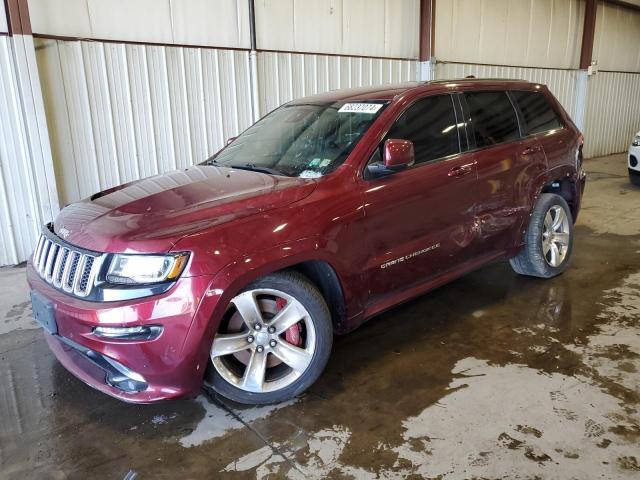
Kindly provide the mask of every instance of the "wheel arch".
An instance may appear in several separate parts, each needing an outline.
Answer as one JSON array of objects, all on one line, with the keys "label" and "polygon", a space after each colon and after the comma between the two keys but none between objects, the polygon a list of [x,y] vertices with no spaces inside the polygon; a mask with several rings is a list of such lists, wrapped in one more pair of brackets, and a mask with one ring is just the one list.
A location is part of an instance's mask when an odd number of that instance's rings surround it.
[{"label": "wheel arch", "polygon": [[579,186],[576,180],[570,176],[566,176],[547,181],[542,187],[538,196],[544,193],[552,193],[561,196],[567,203],[571,211],[573,223],[575,223],[579,208]]},{"label": "wheel arch", "polygon": [[249,284],[267,275],[287,270],[294,270],[308,278],[320,292],[329,307],[335,332],[340,333],[347,330],[346,326],[347,312],[347,286],[337,266],[338,260],[322,247],[322,243],[317,239],[311,238],[288,244],[269,251],[258,254],[250,255],[231,263],[216,275],[211,283],[209,291],[219,295],[218,304],[213,316],[218,317],[231,299]]},{"label": "wheel arch", "polygon": [[331,314],[334,331],[338,333],[345,329],[344,325],[346,318],[346,307],[343,289],[337,273],[330,263],[324,260],[307,260],[285,268],[297,271],[306,277],[319,289],[329,308]]},{"label": "wheel arch", "polygon": [[538,177],[531,185],[527,199],[527,203],[523,210],[522,220],[518,229],[514,229],[514,234],[512,246],[509,250],[508,256],[511,257],[517,254],[520,250],[523,244],[523,236],[529,226],[531,216],[540,197],[544,193],[554,193],[560,195],[568,204],[571,212],[573,223],[575,224],[580,207],[582,191],[579,178],[575,171],[568,166],[554,169]]}]

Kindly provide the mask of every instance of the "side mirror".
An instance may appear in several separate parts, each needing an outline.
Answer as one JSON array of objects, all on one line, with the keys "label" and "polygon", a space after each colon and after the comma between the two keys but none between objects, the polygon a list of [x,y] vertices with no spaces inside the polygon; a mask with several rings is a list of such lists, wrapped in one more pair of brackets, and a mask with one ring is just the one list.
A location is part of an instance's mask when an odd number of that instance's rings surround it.
[{"label": "side mirror", "polygon": [[236,140],[237,136],[232,136],[227,139],[226,145],[228,145],[232,143],[232,142]]},{"label": "side mirror", "polygon": [[367,168],[371,176],[378,177],[394,174],[411,166],[415,163],[415,157],[413,144],[410,140],[392,139],[387,139],[384,144],[383,149],[383,162],[379,162],[370,163]]},{"label": "side mirror", "polygon": [[387,139],[384,144],[384,150],[383,154],[384,164],[387,168],[395,171],[399,171],[411,166],[415,163],[414,147],[412,142],[408,140],[392,139]]}]

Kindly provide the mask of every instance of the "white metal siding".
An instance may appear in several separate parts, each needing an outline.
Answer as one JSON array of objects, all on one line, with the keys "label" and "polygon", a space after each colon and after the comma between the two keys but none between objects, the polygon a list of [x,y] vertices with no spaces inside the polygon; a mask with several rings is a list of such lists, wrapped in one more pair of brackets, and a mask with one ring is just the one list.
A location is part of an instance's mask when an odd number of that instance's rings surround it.
[{"label": "white metal siding", "polygon": [[583,0],[437,0],[435,20],[435,56],[438,60],[465,63],[511,65],[554,68],[578,68],[585,4]]},{"label": "white metal siding", "polygon": [[0,33],[4,33],[8,32],[7,18],[5,10],[5,6],[4,2],[0,2]]},{"label": "white metal siding", "polygon": [[473,75],[479,78],[496,78],[519,79],[546,84],[567,111],[572,118],[577,115],[577,84],[580,73],[576,70],[544,69],[465,64],[439,63],[436,67],[436,79],[464,78],[469,75]]},{"label": "white metal siding", "polygon": [[28,0],[33,33],[81,38],[111,39],[116,40],[236,48],[249,48],[248,0]]},{"label": "white metal siding", "polygon": [[627,150],[636,132],[640,130],[640,74],[626,73],[600,72],[588,80],[588,89],[585,136],[585,156],[590,157],[606,155]]},{"label": "white metal siding", "polygon": [[597,10],[593,57],[598,63],[598,69],[603,70],[633,72],[640,72],[640,13],[623,7],[599,2]]},{"label": "white metal siding", "polygon": [[301,54],[274,52],[258,52],[258,74],[260,90],[260,110],[263,115],[292,99],[336,89],[356,87],[418,80],[418,62],[410,60],[396,60],[356,57]]},{"label": "white metal siding", "polygon": [[200,162],[220,148],[229,137],[236,135],[252,123],[249,83],[248,52],[242,51],[153,46],[81,41],[38,40],[37,53],[48,120],[51,127],[52,146],[61,200],[65,204],[118,184]]},{"label": "white metal siding", "polygon": [[259,49],[304,52],[315,52],[335,54],[404,58],[417,58],[419,49],[419,34],[420,4],[418,0],[255,0],[256,16],[257,43]]},{"label": "white metal siding", "polygon": [[12,37],[0,36],[0,265],[15,264],[27,259],[34,247],[41,225],[51,220],[58,210],[58,202],[54,179],[49,142],[33,47],[33,39],[29,36],[17,35]]}]

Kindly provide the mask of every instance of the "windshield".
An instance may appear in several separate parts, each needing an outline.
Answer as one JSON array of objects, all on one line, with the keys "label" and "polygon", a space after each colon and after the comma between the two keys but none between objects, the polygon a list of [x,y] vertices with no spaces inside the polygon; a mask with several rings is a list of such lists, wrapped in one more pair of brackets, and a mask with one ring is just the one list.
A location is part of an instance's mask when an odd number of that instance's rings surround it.
[{"label": "windshield", "polygon": [[320,177],[329,173],[341,165],[365,132],[386,106],[386,102],[371,102],[346,103],[287,105],[275,110],[245,131],[227,147],[202,164],[255,170],[284,176],[313,178]]}]

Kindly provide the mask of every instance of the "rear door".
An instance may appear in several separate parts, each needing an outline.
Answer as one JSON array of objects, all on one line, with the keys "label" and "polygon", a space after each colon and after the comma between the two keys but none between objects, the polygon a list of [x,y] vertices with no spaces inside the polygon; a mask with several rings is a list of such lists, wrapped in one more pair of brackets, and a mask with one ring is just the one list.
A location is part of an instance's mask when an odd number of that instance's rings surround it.
[{"label": "rear door", "polygon": [[526,91],[511,91],[510,95],[518,107],[523,124],[524,136],[529,139],[533,137],[542,146],[550,167],[560,164],[566,164],[571,162],[575,153],[574,133],[564,125],[560,115],[555,111],[546,95],[542,92]]},{"label": "rear door", "polygon": [[[475,198],[476,170],[472,154],[461,153],[459,130],[464,131],[464,124],[457,120],[453,96],[446,94],[422,98],[408,107],[391,128],[386,138],[412,140],[417,162],[413,167],[387,177],[365,180],[362,185],[365,204],[365,227],[367,247],[372,253],[364,269],[370,282],[370,301],[374,302],[381,297],[412,285],[418,284],[466,261],[469,256],[468,246],[474,237],[473,216]],[[369,162],[383,161],[379,147]]]},{"label": "rear door", "polygon": [[475,152],[474,158],[477,162],[478,176],[476,217],[479,231],[479,237],[476,248],[478,254],[502,252],[511,246],[518,235],[529,198],[528,189],[532,179],[544,171],[545,163],[544,152],[535,138],[522,138],[517,112],[510,97],[505,90],[493,90],[489,91],[468,91],[463,94],[463,103],[466,115],[470,115],[470,143]]}]

